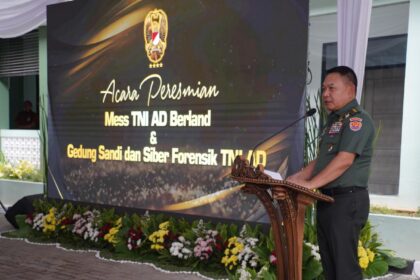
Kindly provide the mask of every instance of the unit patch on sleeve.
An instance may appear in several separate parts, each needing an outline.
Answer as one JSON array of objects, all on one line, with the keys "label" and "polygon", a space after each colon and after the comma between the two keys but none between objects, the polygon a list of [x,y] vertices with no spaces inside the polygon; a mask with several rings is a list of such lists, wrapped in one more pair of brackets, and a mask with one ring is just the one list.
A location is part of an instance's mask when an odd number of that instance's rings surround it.
[{"label": "unit patch on sleeve", "polygon": [[362,127],[362,118],[354,117],[352,118],[350,118],[349,127],[352,131],[359,131]]}]

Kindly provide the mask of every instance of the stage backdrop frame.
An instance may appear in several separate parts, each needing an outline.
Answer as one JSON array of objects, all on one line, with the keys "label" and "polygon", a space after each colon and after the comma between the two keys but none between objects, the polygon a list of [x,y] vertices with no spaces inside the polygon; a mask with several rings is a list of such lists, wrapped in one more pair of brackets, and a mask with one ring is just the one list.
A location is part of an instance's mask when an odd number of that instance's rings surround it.
[{"label": "stage backdrop frame", "polygon": [[[47,7],[48,34],[48,78],[49,100],[48,135],[48,197],[53,198],[121,207],[179,212],[184,214],[252,221],[264,221],[265,211],[256,199],[239,191],[241,187],[229,177],[230,167],[236,155],[243,154],[249,157],[256,144],[283,128],[304,114],[308,29],[308,0],[266,0],[263,6],[259,0],[185,1],[160,0],[156,1],[77,0]],[[263,143],[255,149],[254,164],[260,163],[284,176],[302,167],[304,134],[303,121]]]}]

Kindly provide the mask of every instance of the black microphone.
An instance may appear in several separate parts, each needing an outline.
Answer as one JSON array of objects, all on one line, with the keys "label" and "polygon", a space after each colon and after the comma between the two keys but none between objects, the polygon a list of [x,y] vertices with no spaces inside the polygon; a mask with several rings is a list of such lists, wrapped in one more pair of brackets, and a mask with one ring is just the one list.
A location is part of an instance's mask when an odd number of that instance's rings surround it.
[{"label": "black microphone", "polygon": [[317,110],[314,108],[310,109],[305,113],[305,114],[294,121],[285,127],[271,135],[267,138],[262,141],[261,141],[253,148],[250,160],[250,165],[253,166],[253,159],[255,150],[262,144],[282,132],[289,128],[301,120],[311,116],[315,114]]}]

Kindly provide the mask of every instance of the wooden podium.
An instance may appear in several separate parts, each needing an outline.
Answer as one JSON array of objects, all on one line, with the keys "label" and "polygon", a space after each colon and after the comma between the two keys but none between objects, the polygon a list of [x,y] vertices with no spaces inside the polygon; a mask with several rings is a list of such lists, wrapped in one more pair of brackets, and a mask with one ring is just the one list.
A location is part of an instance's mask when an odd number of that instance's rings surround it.
[{"label": "wooden podium", "polygon": [[269,216],[271,223],[274,236],[275,246],[275,251],[277,259],[277,279],[288,280],[302,280],[302,258],[305,208],[317,200],[329,202],[334,202],[333,198],[313,191],[301,186],[283,180],[281,181],[273,179],[264,173],[263,165],[260,165],[256,168],[251,167],[246,159],[241,156],[237,156],[232,167],[231,175],[233,179],[245,184],[242,191],[256,195],[263,204]]}]

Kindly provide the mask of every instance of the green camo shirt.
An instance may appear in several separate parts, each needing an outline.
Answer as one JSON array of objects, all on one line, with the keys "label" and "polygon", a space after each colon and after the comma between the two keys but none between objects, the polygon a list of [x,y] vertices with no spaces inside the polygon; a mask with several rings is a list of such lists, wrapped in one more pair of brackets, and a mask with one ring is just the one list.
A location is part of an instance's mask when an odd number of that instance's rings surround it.
[{"label": "green camo shirt", "polygon": [[354,162],[340,177],[324,186],[323,189],[354,186],[363,187],[367,187],[370,170],[370,165],[373,152],[373,143],[375,132],[373,122],[370,116],[360,107],[355,99],[336,112],[332,112],[329,116],[321,138],[318,158],[314,169],[313,176],[317,175],[320,171],[324,169],[330,162],[340,151],[344,151],[356,154]]}]

